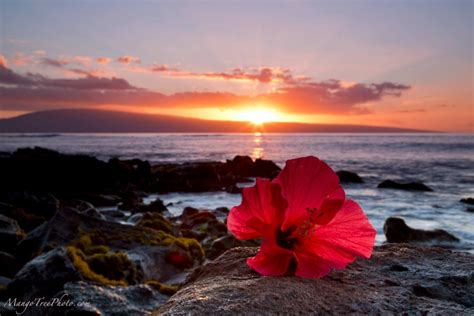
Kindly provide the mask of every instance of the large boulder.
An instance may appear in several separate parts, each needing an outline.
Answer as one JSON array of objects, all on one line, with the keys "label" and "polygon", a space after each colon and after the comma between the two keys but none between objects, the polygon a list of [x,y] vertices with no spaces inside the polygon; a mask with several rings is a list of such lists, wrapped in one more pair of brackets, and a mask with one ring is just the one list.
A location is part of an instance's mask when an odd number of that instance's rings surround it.
[{"label": "large boulder", "polygon": [[390,217],[385,221],[384,228],[384,232],[388,243],[412,243],[410,242],[434,243],[442,246],[444,242],[445,243],[459,242],[459,239],[446,231],[441,229],[431,230],[427,230],[415,229],[408,226],[402,218],[394,217]]},{"label": "large boulder", "polygon": [[377,188],[390,189],[395,189],[409,191],[414,191],[431,192],[434,190],[421,182],[412,182],[402,183],[391,180],[385,180],[379,184]]},{"label": "large boulder", "polygon": [[63,285],[68,282],[81,280],[82,278],[67,254],[66,249],[59,247],[48,252],[38,256],[24,266],[16,275],[13,280],[8,286],[8,291],[9,295],[26,300],[39,297],[51,297],[63,289]]},{"label": "large boulder", "polygon": [[186,283],[167,303],[155,311],[155,315],[272,315],[277,314],[306,315],[310,314],[321,315],[331,314],[338,315],[371,315],[401,314],[418,315],[423,314],[468,315],[474,313],[474,255],[435,248],[424,248],[403,244],[377,246],[370,260],[359,260],[352,264],[345,270],[334,271],[324,278],[312,280],[292,276],[278,277],[264,277],[251,270],[246,264],[246,258],[256,254],[258,248],[234,248],[215,260],[195,270]]}]

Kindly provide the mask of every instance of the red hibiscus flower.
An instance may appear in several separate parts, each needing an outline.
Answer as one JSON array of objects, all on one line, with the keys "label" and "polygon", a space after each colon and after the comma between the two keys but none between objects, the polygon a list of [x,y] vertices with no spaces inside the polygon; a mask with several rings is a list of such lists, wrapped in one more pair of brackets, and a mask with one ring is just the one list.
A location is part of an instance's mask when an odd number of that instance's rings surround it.
[{"label": "red hibiscus flower", "polygon": [[262,238],[262,245],[256,256],[247,259],[247,265],[264,276],[277,276],[286,274],[296,262],[295,275],[308,278],[321,278],[334,269],[342,269],[357,257],[370,258],[374,244],[376,233],[360,206],[352,200],[346,200],[344,191],[340,185],[338,177],[327,164],[315,157],[305,157],[287,161],[285,167],[273,181],[257,178],[255,186],[243,189],[242,202],[239,206],[232,208],[227,221],[228,229],[240,240]]}]

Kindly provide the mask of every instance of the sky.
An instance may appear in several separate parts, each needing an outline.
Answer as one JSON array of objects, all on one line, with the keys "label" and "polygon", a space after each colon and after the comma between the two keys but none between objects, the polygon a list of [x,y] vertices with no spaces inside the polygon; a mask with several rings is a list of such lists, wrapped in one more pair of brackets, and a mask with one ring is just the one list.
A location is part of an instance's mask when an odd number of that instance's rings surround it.
[{"label": "sky", "polygon": [[310,1],[91,1],[48,1],[0,0],[0,119],[35,111],[64,108],[90,108],[176,115],[212,119],[262,122],[269,121],[373,125],[455,132],[474,132],[474,78],[473,0],[364,1],[360,0]]}]

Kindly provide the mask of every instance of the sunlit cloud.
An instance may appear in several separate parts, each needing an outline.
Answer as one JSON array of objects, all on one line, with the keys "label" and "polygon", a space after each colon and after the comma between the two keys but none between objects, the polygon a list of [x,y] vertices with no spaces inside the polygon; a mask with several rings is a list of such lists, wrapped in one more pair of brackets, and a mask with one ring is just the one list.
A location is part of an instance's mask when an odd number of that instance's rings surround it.
[{"label": "sunlit cloud", "polygon": [[98,57],[97,59],[96,57],[96,62],[99,64],[105,65],[111,62],[112,60],[111,58],[105,57]]},{"label": "sunlit cloud", "polygon": [[132,63],[141,64],[141,60],[140,58],[128,55],[124,55],[126,56],[121,56],[116,59],[116,61],[122,64],[126,64],[127,65]]},{"label": "sunlit cloud", "polygon": [[[253,96],[216,91],[212,92],[183,92],[166,95],[162,93],[136,87],[123,78],[108,77],[99,77],[99,73],[94,74],[81,69],[65,69],[87,77],[83,78],[59,79],[51,79],[42,75],[29,73],[22,75],[15,72],[3,65],[0,69],[0,84],[7,85],[0,88],[0,101],[8,104],[17,110],[26,110],[34,104],[44,104],[74,107],[83,107],[103,105],[115,105],[154,108],[158,109],[169,108],[213,108],[246,110],[258,108],[263,113],[322,114],[340,115],[345,114],[362,114],[370,112],[364,105],[369,102],[378,101],[386,97],[399,97],[409,86],[389,82],[368,84],[357,83],[349,86],[341,84],[339,80],[332,80],[320,82],[307,82],[281,87],[274,91]],[[261,108],[261,103],[269,105]]]},{"label": "sunlit cloud", "polygon": [[4,55],[0,54],[0,67],[6,68],[7,66],[7,60]]}]

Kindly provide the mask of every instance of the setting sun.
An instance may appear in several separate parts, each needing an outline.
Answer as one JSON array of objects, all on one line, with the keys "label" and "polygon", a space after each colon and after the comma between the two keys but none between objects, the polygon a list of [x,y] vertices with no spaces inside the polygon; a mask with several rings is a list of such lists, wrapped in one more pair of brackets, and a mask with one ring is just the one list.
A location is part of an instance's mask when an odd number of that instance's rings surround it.
[{"label": "setting sun", "polygon": [[243,110],[236,114],[236,119],[240,121],[247,121],[253,123],[251,124],[260,125],[264,123],[281,120],[279,113],[274,110],[270,109],[252,109],[248,110]]}]

